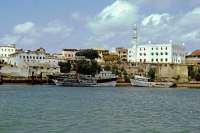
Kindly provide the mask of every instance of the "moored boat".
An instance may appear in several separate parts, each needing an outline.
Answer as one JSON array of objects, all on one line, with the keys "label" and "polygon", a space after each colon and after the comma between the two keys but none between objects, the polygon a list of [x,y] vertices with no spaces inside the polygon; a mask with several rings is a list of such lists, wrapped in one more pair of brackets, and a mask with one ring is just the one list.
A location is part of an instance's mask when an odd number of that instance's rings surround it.
[{"label": "moored boat", "polygon": [[113,73],[110,71],[101,71],[99,74],[95,75],[96,82],[96,86],[116,86],[117,80],[117,78],[115,74],[111,74]]},{"label": "moored boat", "polygon": [[151,82],[150,83],[149,78],[137,75],[135,75],[133,79],[130,79],[130,81],[133,86],[144,87],[167,87],[165,88],[173,87],[177,87],[175,86],[177,85],[172,82]]},{"label": "moored boat", "polygon": [[83,81],[83,80],[74,79],[70,78],[65,78],[61,80],[56,79],[52,79],[53,82],[58,86],[72,86],[85,87],[94,86],[97,84],[95,82],[91,80],[92,81],[87,80]]}]

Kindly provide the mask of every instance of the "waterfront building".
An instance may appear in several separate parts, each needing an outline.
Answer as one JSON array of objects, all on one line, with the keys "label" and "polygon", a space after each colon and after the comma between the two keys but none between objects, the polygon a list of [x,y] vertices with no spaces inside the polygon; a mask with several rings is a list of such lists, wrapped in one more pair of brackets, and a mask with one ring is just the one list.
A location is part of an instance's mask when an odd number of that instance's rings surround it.
[{"label": "waterfront building", "polygon": [[2,64],[8,61],[8,58],[11,56],[9,55],[16,52],[16,45],[14,44],[10,44],[12,45],[4,46],[0,46],[0,60]]},{"label": "waterfront building", "polygon": [[106,49],[102,47],[95,47],[91,49],[98,51],[99,58],[96,59],[98,63],[99,62],[104,62],[104,57],[105,55],[109,55],[109,50]]},{"label": "waterfront building", "polygon": [[200,64],[200,50],[198,49],[192,52],[193,53],[188,53],[186,56],[186,64],[191,65],[195,65]]},{"label": "waterfront building", "polygon": [[151,63],[176,63],[180,64],[181,63],[185,63],[185,59],[186,49],[185,45],[180,45],[172,43],[172,40],[168,41],[170,42],[166,44],[152,44],[150,40],[148,44],[138,45],[137,42],[137,37],[138,39],[137,32],[137,27],[135,24],[133,29],[134,31],[133,40],[133,44],[132,48],[128,48],[128,61],[131,62],[137,62],[146,63],[144,62]]},{"label": "waterfront building", "polygon": [[122,47],[117,47],[115,50],[115,51],[122,61],[127,61],[128,49],[126,49]]}]

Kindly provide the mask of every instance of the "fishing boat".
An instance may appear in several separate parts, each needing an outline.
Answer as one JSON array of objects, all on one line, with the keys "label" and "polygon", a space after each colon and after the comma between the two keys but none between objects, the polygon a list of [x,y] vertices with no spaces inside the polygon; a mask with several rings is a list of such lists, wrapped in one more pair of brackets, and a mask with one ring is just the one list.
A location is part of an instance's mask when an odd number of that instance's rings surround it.
[{"label": "fishing boat", "polygon": [[99,74],[95,75],[96,82],[96,86],[116,86],[117,80],[117,78],[115,74],[111,74],[113,73],[110,71],[101,71]]},{"label": "fishing boat", "polygon": [[175,86],[177,85],[172,82],[150,82],[149,80],[150,78],[145,77],[137,75],[135,75],[133,79],[130,79],[130,81],[133,86],[144,87],[167,87],[165,88],[173,87],[177,87]]},{"label": "fishing boat", "polygon": [[81,80],[74,78],[66,78],[62,79],[58,80],[60,79],[52,79],[53,82],[58,86],[73,86],[84,87],[95,86],[96,84],[94,81],[90,80]]}]

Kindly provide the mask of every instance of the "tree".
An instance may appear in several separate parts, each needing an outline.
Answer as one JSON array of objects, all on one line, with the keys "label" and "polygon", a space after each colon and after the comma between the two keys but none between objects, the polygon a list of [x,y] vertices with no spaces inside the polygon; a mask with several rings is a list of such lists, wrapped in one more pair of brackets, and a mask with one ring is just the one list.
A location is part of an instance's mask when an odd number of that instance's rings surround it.
[{"label": "tree", "polygon": [[104,67],[104,70],[107,71],[111,71],[111,66],[108,64],[107,63]]},{"label": "tree", "polygon": [[71,71],[71,63],[69,62],[59,62],[58,65],[60,66],[60,70],[62,73],[66,73]]},{"label": "tree", "polygon": [[150,75],[151,80],[154,80],[155,78],[156,68],[150,68],[149,72],[148,73],[149,77]]},{"label": "tree", "polygon": [[94,59],[99,57],[98,51],[97,50],[89,49],[84,49],[86,50],[81,50],[76,53],[76,56],[84,56],[89,59],[94,60]]},{"label": "tree", "polygon": [[118,75],[118,66],[114,64],[112,67],[112,73],[116,75]]},{"label": "tree", "polygon": [[81,74],[91,75],[95,75],[96,73],[101,71],[101,66],[95,61],[94,60],[90,61],[83,60],[79,60],[78,62],[77,60],[77,72]]},{"label": "tree", "polygon": [[192,70],[191,74],[191,78],[196,79],[194,80],[199,81],[200,79],[200,69],[196,70]]}]

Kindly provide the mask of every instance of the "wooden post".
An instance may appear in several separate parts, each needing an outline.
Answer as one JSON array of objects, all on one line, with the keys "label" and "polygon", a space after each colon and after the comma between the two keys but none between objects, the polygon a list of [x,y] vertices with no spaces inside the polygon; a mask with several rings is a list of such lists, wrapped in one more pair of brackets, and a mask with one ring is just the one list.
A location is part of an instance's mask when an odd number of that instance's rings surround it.
[{"label": "wooden post", "polygon": [[42,86],[42,71],[40,74],[40,83]]},{"label": "wooden post", "polygon": [[0,78],[2,78],[0,80],[0,84],[3,84],[3,77],[2,74]]},{"label": "wooden post", "polygon": [[32,72],[32,77],[31,75],[32,79],[32,86],[34,83],[34,72]]}]

